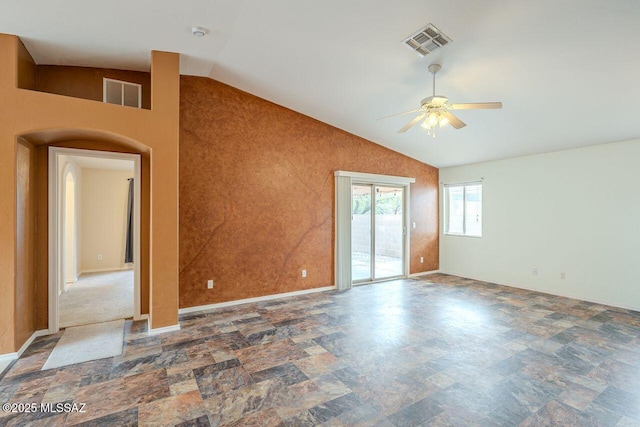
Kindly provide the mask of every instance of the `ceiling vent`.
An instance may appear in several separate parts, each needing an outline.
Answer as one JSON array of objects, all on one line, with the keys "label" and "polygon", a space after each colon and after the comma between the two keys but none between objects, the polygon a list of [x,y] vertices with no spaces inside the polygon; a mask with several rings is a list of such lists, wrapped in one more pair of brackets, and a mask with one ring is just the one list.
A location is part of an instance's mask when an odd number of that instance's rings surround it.
[{"label": "ceiling vent", "polygon": [[425,56],[434,50],[442,47],[453,41],[449,37],[444,34],[436,27],[432,24],[428,24],[426,27],[419,30],[407,38],[403,40],[404,44],[416,52],[421,56]]}]

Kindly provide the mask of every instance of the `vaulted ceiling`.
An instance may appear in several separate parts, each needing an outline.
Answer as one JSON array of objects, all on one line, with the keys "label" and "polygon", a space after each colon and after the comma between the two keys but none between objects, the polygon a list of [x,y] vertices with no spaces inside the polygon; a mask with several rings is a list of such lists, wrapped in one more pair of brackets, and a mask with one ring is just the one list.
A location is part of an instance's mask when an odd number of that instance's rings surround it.
[{"label": "vaulted ceiling", "polygon": [[[12,0],[2,3],[0,32],[19,35],[38,63],[148,70],[150,49],[180,52],[182,74],[208,76],[435,166],[442,167],[640,138],[640,2],[633,0],[397,0],[326,0],[322,1],[296,0],[155,0],[95,2],[80,0]],[[417,108],[421,99],[431,94],[431,79],[426,67],[433,62],[443,64],[437,79],[437,93],[447,96],[452,102],[503,101],[503,110],[479,110],[455,112],[467,125],[464,129],[441,128],[434,140],[418,125],[402,135],[395,132],[413,117],[409,115],[377,121],[382,116]],[[454,41],[422,58],[400,41],[431,22]],[[195,24],[209,29],[207,36],[196,39],[190,31]]]}]

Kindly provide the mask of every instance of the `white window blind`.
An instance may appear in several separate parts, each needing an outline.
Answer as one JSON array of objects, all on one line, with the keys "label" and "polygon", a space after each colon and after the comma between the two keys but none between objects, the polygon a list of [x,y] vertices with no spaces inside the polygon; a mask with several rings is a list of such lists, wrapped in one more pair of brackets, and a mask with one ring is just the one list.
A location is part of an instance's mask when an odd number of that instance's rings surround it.
[{"label": "white window blind", "polygon": [[448,226],[447,233],[464,234],[464,187],[448,187],[446,193],[447,191],[448,210],[447,208],[448,216]]},{"label": "white window blind", "polygon": [[445,228],[444,233],[454,235],[473,236],[480,237],[482,234],[482,182],[474,182],[473,183],[455,184],[447,184],[444,186],[445,194]]}]

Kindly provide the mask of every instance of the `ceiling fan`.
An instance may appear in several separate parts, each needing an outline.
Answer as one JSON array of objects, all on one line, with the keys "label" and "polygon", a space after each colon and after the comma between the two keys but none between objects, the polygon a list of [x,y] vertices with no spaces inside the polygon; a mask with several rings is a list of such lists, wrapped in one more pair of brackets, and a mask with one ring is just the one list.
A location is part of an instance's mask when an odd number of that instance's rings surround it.
[{"label": "ceiling fan", "polygon": [[435,129],[438,125],[442,127],[449,124],[457,130],[467,125],[449,111],[452,110],[479,109],[502,109],[502,102],[496,102],[470,103],[450,104],[446,96],[435,95],[435,77],[437,72],[441,69],[441,65],[437,64],[430,64],[428,70],[433,76],[433,95],[423,99],[419,108],[405,112],[383,117],[379,120],[406,114],[415,113],[419,114],[397,132],[402,133],[421,122],[421,126],[430,134],[435,138]]}]

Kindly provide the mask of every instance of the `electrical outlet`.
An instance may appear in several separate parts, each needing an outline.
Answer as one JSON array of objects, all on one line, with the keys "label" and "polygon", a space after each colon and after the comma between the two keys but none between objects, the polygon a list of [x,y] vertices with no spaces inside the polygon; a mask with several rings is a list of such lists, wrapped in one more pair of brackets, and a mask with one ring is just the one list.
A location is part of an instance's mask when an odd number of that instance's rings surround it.
[{"label": "electrical outlet", "polygon": [[566,279],[566,274],[565,272],[561,272],[560,275],[560,279]]},{"label": "electrical outlet", "polygon": [[532,275],[537,276],[538,274],[538,270],[537,268],[533,268],[532,271]]},{"label": "electrical outlet", "polygon": [[97,256],[97,260],[100,261],[104,260],[103,259],[103,255],[102,254],[98,254]]},{"label": "electrical outlet", "polygon": [[303,278],[306,278],[307,276],[307,270],[305,269],[301,271],[301,274]]},{"label": "electrical outlet", "polygon": [[424,261],[424,259],[421,255],[420,259],[420,263],[423,263]]},{"label": "electrical outlet", "polygon": [[212,280],[208,280],[207,283],[207,288],[209,289],[213,289],[214,283],[214,281]]}]

